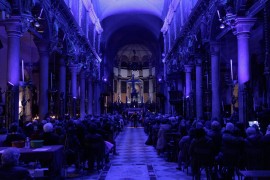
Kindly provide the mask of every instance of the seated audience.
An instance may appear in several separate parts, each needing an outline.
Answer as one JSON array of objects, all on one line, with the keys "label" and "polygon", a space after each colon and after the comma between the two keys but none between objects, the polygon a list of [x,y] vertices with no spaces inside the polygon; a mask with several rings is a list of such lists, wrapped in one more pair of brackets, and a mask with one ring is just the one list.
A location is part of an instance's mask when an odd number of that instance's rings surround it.
[{"label": "seated audience", "polygon": [[54,132],[54,128],[52,124],[53,123],[46,123],[45,125],[44,123],[43,129],[44,133],[41,135],[41,139],[44,140],[44,145],[59,145],[60,143],[60,137],[55,133]]},{"label": "seated audience", "polygon": [[20,141],[20,140],[24,141],[26,137],[25,136],[25,135],[20,132],[19,131],[19,127],[16,123],[12,123],[14,124],[11,124],[9,131],[9,133],[6,138],[4,142],[4,146],[12,146],[12,142],[15,141]]},{"label": "seated audience", "polygon": [[19,162],[20,153],[18,149],[16,148],[8,148],[4,150],[1,157],[2,166],[0,168],[0,179],[3,180],[28,180],[33,179],[30,174],[28,170],[25,168],[18,166]]}]

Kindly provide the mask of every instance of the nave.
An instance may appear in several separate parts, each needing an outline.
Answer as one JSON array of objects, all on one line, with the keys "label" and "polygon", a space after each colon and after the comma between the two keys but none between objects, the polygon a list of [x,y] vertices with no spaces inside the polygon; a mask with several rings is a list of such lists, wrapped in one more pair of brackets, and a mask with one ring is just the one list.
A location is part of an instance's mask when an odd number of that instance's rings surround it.
[{"label": "nave", "polygon": [[[187,175],[187,172],[176,170],[177,164],[176,162],[168,162],[163,154],[159,155],[153,146],[144,145],[146,140],[147,140],[147,136],[144,131],[143,127],[134,128],[128,125],[123,131],[119,133],[118,137],[116,139],[117,147],[117,151],[119,155],[111,157],[110,163],[108,164],[108,168],[104,168],[100,173],[96,172],[86,174],[77,178],[71,178],[77,180],[83,179],[92,180],[96,179],[101,180],[187,180],[192,179],[189,169],[189,175]],[[202,179],[204,179],[203,176],[202,174]]]}]

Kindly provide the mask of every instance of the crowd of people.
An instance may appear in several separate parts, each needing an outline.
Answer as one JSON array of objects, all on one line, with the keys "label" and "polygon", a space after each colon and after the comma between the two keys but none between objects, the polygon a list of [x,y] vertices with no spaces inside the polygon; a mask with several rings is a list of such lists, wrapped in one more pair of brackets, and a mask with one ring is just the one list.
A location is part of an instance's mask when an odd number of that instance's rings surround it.
[{"label": "crowd of people", "polygon": [[[228,122],[222,123],[216,120],[209,121],[201,120],[187,120],[178,116],[161,115],[157,116],[150,116],[145,119],[145,132],[148,134],[147,145],[153,145],[156,149],[158,154],[165,153],[165,157],[170,155],[172,150],[172,144],[175,153],[173,155],[177,162],[177,170],[187,170],[190,166],[195,179],[200,179],[201,168],[204,168],[207,176],[216,178],[231,179],[236,175],[239,175],[237,171],[242,169],[255,170],[270,170],[270,124],[267,128],[267,132],[261,132],[259,126],[255,124],[251,126],[245,127],[245,124],[238,122]],[[176,135],[177,138],[173,138],[172,134]]]},{"label": "crowd of people", "polygon": [[[121,115],[104,115],[99,117],[87,116],[82,120],[78,119],[71,119],[63,121],[48,119],[40,121],[25,122],[22,127],[14,123],[7,129],[0,125],[0,146],[4,146],[11,147],[14,141],[24,141],[27,137],[31,140],[43,140],[44,145],[64,145],[64,165],[68,166],[75,165],[77,170],[86,169],[90,171],[102,169],[110,160],[109,153],[117,155],[117,145],[115,141],[117,134],[123,130],[125,125],[129,123],[136,128],[139,124],[143,126],[148,138],[145,144],[154,146],[159,155],[176,162],[176,169],[181,170],[186,170],[190,167],[195,178],[200,179],[201,167],[205,169],[207,175],[227,179],[231,179],[239,169],[270,169],[270,124],[267,128],[267,132],[262,132],[257,124],[247,127],[243,123],[223,122],[215,120],[210,121],[206,120],[187,120],[179,116],[164,115],[148,113],[144,114],[136,112],[131,114],[125,113]],[[2,169],[6,168],[4,160],[2,159]],[[17,165],[18,157],[16,163],[13,163],[14,167]],[[1,158],[5,158],[4,153]]]},{"label": "crowd of people", "polygon": [[110,161],[109,154],[118,155],[116,149],[117,145],[115,139],[118,133],[123,130],[125,122],[120,115],[104,115],[99,117],[87,116],[83,120],[77,119],[72,119],[61,121],[48,118],[48,119],[40,121],[35,120],[31,122],[25,122],[22,127],[16,123],[12,123],[8,129],[2,126],[0,128],[0,145],[6,147],[10,147],[14,146],[14,142],[25,141],[27,137],[31,140],[43,140],[43,145],[64,145],[64,165],[67,166],[75,165],[77,170],[79,171],[83,169],[90,171],[98,170],[102,169],[104,165]]}]

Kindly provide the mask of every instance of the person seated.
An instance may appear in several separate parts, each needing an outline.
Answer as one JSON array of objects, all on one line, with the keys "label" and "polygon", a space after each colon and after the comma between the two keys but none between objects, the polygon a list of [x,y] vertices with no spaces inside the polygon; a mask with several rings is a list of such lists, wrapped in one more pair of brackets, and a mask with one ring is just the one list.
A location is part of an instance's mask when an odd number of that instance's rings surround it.
[{"label": "person seated", "polygon": [[16,148],[8,148],[4,150],[1,157],[2,166],[0,168],[0,179],[3,180],[29,180],[33,179],[29,172],[26,168],[18,166],[19,162],[20,153],[18,149]]},{"label": "person seated", "polygon": [[59,145],[60,143],[60,137],[55,133],[54,132],[54,128],[52,124],[53,123],[46,123],[45,125],[44,123],[43,129],[44,133],[41,135],[41,139],[44,140],[44,145]]},{"label": "person seated", "polygon": [[9,131],[9,133],[6,138],[3,144],[5,145],[3,146],[10,146],[8,147],[12,146],[12,142],[15,141],[22,141],[20,140],[24,141],[25,140],[25,136],[24,134],[19,132],[19,127],[16,123],[12,123],[14,124],[11,124]]},{"label": "person seated", "polygon": [[0,147],[2,147],[4,143],[5,139],[6,141],[7,133],[7,129],[3,127],[2,128],[0,124]]}]

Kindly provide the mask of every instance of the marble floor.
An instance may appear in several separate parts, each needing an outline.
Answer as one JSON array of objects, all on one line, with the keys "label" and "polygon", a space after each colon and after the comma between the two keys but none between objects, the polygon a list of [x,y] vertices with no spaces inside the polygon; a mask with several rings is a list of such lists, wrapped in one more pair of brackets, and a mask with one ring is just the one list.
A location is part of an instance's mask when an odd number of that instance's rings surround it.
[{"label": "marble floor", "polygon": [[73,179],[77,180],[81,179],[90,180],[187,180],[192,179],[191,174],[187,175],[187,172],[180,171],[176,169],[177,165],[176,162],[167,162],[163,156],[158,155],[154,147],[152,146],[145,145],[145,143],[147,136],[144,132],[143,127],[134,128],[132,127],[127,127],[121,132],[120,132],[116,139],[117,145],[117,151],[120,155],[111,155],[110,159],[110,163],[101,171],[90,172],[86,172],[80,173],[80,176],[74,177],[71,176],[70,169],[68,169],[69,179]]}]

